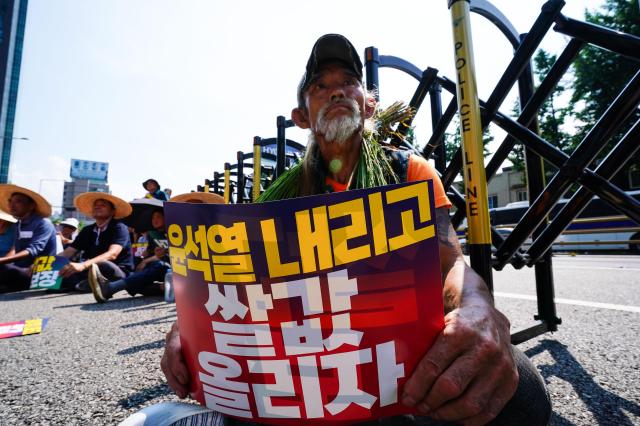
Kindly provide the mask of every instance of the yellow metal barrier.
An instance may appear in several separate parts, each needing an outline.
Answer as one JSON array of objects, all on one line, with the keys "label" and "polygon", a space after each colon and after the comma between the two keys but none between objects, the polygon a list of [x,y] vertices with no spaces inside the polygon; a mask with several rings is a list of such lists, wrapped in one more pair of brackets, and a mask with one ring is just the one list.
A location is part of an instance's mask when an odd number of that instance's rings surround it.
[{"label": "yellow metal barrier", "polygon": [[470,21],[470,6],[468,0],[452,0],[450,4],[454,42],[454,49],[457,78],[457,98],[460,123],[460,131],[463,148],[463,171],[465,183],[466,209],[469,234],[469,251],[471,255],[471,265],[484,279],[488,286],[492,289],[491,266],[491,238],[486,179],[483,154],[482,127],[476,82]]},{"label": "yellow metal barrier", "polygon": [[230,202],[230,198],[231,194],[230,193],[231,189],[230,174],[230,165],[229,163],[225,163],[224,168],[224,179],[225,183],[224,194],[224,202],[227,204],[231,203]]},{"label": "yellow metal barrier", "polygon": [[252,197],[252,201],[255,202],[260,195],[261,177],[261,153],[260,138],[254,138],[253,153],[253,180]]}]

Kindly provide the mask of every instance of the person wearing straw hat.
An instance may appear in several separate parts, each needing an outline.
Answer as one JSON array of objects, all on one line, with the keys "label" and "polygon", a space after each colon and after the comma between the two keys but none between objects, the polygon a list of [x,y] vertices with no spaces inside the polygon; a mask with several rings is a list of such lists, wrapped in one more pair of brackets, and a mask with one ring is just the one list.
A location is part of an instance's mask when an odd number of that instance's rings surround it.
[{"label": "person wearing straw hat", "polygon": [[132,209],[129,203],[113,195],[100,192],[85,192],[75,197],[74,204],[79,211],[95,220],[94,224],[84,227],[73,242],[58,255],[71,258],[82,251],[83,262],[70,262],[61,269],[60,274],[63,278],[62,289],[90,292],[90,281],[96,281],[98,273],[112,280],[124,278],[133,270],[133,262],[130,238],[127,226],[118,220],[131,214]]},{"label": "person wearing straw hat", "polygon": [[7,213],[0,209],[0,256],[5,256],[13,247],[15,239],[15,230],[17,219],[8,213]]},{"label": "person wearing straw hat", "polygon": [[158,199],[162,201],[167,201],[168,199],[167,194],[161,190],[161,187],[157,180],[150,178],[142,183],[143,186],[148,192],[145,197],[148,198],[154,198]]},{"label": "person wearing straw hat", "polygon": [[96,278],[88,280],[96,302],[102,303],[112,298],[116,293],[125,290],[132,296],[139,294],[146,296],[162,295],[164,291],[163,283],[165,274],[170,267],[170,260],[168,254],[168,240],[166,235],[163,209],[159,207],[151,214],[151,223],[152,229],[147,232],[148,244],[144,258],[136,267],[133,273],[122,279],[110,280],[102,275],[100,271],[96,271]]},{"label": "person wearing straw hat", "polygon": [[168,201],[173,202],[179,202],[195,204],[224,204],[224,198],[218,194],[207,192],[190,192],[177,195],[173,197]]},{"label": "person wearing straw hat", "polygon": [[[136,268],[135,272],[123,279],[112,281],[103,276],[98,272],[95,282],[89,281],[94,297],[98,303],[104,303],[120,291],[125,290],[132,296],[137,294],[148,295],[160,295],[166,291],[162,284],[166,273],[170,268],[170,261],[168,257],[168,242],[165,229],[164,211],[160,208],[153,212],[151,219],[153,230],[148,232],[149,246],[147,250],[148,255]],[[168,201],[174,202],[201,203],[224,203],[224,199],[216,194],[200,192],[194,192],[176,195]]]},{"label": "person wearing straw hat", "polygon": [[[355,47],[344,37],[337,34],[328,34],[319,38],[314,45],[297,92],[298,106],[292,110],[292,119],[297,126],[311,132],[304,159],[281,176],[259,197],[258,202],[428,179],[433,180],[445,313],[443,329],[414,371],[409,374],[399,397],[399,402],[430,418],[412,417],[388,419],[375,424],[440,424],[444,422],[547,425],[551,414],[551,403],[542,378],[525,354],[510,344],[510,325],[506,317],[495,308],[491,293],[480,276],[466,264],[454,229],[449,218],[450,203],[434,168],[424,158],[386,146],[384,141],[391,133],[387,130],[403,125],[406,121],[388,118],[404,114],[403,109],[393,105],[384,111],[376,112],[375,96],[366,92],[362,81],[363,66]],[[167,335],[161,366],[170,386],[183,399],[191,391],[188,370],[181,351],[180,332],[176,321]],[[221,414],[210,410],[185,407],[183,413],[193,422],[200,421],[204,424],[222,424],[226,421]],[[167,414],[162,407],[149,407],[161,417]],[[174,414],[184,406],[170,405],[166,409]],[[149,416],[144,424],[154,424],[155,419]]]},{"label": "person wearing straw hat", "polygon": [[0,258],[0,292],[25,290],[30,287],[31,267],[35,257],[55,254],[56,248],[55,228],[48,218],[51,214],[51,205],[39,194],[26,188],[10,184],[1,184],[0,189],[0,209],[7,211],[17,219],[14,237],[13,247],[8,253]]}]

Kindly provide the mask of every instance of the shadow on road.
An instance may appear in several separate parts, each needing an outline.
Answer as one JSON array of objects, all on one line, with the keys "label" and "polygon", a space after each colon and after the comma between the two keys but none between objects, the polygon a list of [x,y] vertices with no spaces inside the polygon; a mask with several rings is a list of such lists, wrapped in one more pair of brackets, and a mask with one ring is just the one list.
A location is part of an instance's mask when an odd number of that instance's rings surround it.
[{"label": "shadow on road", "polygon": [[151,387],[137,391],[137,392],[129,396],[118,401],[118,405],[126,409],[139,408],[147,402],[161,396],[169,395],[173,393],[167,384],[162,383]]},{"label": "shadow on road", "polygon": [[[133,310],[141,310],[149,308],[148,305],[154,305],[149,309],[155,309],[159,300],[163,300],[158,297],[132,297],[112,299],[105,303],[96,303],[92,296],[86,303],[81,303],[56,306],[52,309],[63,309],[79,307],[84,311],[98,312],[98,311],[121,310],[125,312]],[[162,304],[165,305],[164,301]]]},{"label": "shadow on road", "polygon": [[24,291],[5,293],[0,294],[0,301],[12,301],[23,300],[36,297],[48,299],[53,298],[66,296],[70,293],[53,293],[44,289],[40,289],[42,290]]},{"label": "shadow on road", "polygon": [[172,323],[176,320],[176,315],[171,315],[165,316],[142,321],[134,323],[126,324],[121,326],[123,329],[135,327],[155,324],[159,324]]},{"label": "shadow on road", "polygon": [[161,339],[156,341],[147,343],[140,345],[134,346],[117,352],[118,355],[129,355],[147,350],[155,349],[159,349],[164,347],[165,340]]},{"label": "shadow on road", "polygon": [[[538,345],[524,352],[529,358],[544,352],[548,352],[556,362],[552,365],[542,365],[538,367],[545,380],[554,376],[571,384],[578,396],[593,415],[599,425],[633,425],[631,421],[624,412],[626,411],[640,417],[640,405],[619,396],[601,387],[573,356],[565,345],[553,340],[541,340]],[[565,419],[554,414],[551,425],[565,425],[572,424]]]},{"label": "shadow on road", "polygon": [[[159,309],[166,308],[170,306],[169,304],[163,301],[156,304],[151,304],[146,306],[140,307],[135,307],[127,309],[124,310],[125,313],[137,311],[148,310]],[[175,312],[175,305],[174,305],[167,311],[171,311]]]}]

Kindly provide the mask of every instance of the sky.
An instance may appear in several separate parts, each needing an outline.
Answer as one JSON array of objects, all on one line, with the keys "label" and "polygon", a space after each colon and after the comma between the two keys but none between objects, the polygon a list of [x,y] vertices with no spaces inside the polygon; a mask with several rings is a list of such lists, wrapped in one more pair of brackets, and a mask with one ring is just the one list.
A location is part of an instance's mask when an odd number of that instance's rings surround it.
[{"label": "sky", "polygon": [[[151,176],[176,194],[193,190],[227,162],[235,163],[236,151],[251,151],[253,136],[275,137],[277,115],[289,117],[296,100],[296,88],[315,40],[324,33],[341,33],[350,39],[362,56],[366,47],[375,45],[381,54],[402,57],[424,70],[429,66],[453,80],[453,50],[449,11],[445,0],[406,0],[401,2],[325,0],[321,2],[236,0],[135,0],[29,0],[14,136],[29,140],[14,140],[10,181],[42,193],[58,210],[62,202],[63,180],[69,180],[70,159],[109,162],[109,185],[113,194],[128,200],[145,195],[141,183]],[[486,100],[512,56],[511,46],[498,30],[484,18],[474,14],[471,20],[479,94]],[[380,69],[381,106],[388,105],[397,100],[409,101],[418,82],[396,70]],[[539,13],[543,1],[492,0],[520,33],[528,32]],[[566,0],[563,15],[583,20],[585,8],[595,10],[603,0]],[[427,101],[414,121],[419,144],[430,138],[430,114]],[[567,42],[566,38],[551,31],[541,45],[546,50],[559,53]],[[308,138],[305,130],[287,129],[287,137],[304,144]],[[500,109],[510,113],[515,99],[513,94]],[[492,131],[497,142],[503,133]]]}]

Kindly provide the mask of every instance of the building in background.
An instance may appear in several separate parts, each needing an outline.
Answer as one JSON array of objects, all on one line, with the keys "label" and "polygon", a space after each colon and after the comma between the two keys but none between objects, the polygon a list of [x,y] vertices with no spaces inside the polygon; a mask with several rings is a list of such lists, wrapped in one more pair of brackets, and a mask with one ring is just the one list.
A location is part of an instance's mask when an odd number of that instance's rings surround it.
[{"label": "building in background", "polygon": [[528,201],[528,193],[525,181],[524,172],[515,170],[511,167],[503,167],[501,173],[497,173],[489,183],[487,187],[489,208],[503,207],[510,203],[524,201]]},{"label": "building in background", "polygon": [[16,107],[18,92],[23,44],[27,12],[28,0],[0,0],[0,183],[7,183],[9,176],[9,165],[10,165]]},{"label": "building in background", "polygon": [[[525,177],[524,172],[514,170],[513,167],[503,167],[500,173],[496,173],[493,178],[489,181],[487,188],[489,208],[505,207],[507,204],[515,202],[528,201],[528,191],[525,182]],[[462,180],[457,180],[454,184],[460,192],[464,193],[464,184]]]},{"label": "building in background", "polygon": [[71,162],[70,173],[71,181],[64,183],[63,201],[62,214],[64,218],[72,217],[84,222],[93,221],[93,219],[88,218],[78,211],[76,209],[73,202],[76,196],[84,192],[101,192],[110,193],[108,183],[108,163],[84,160],[72,159]]}]

